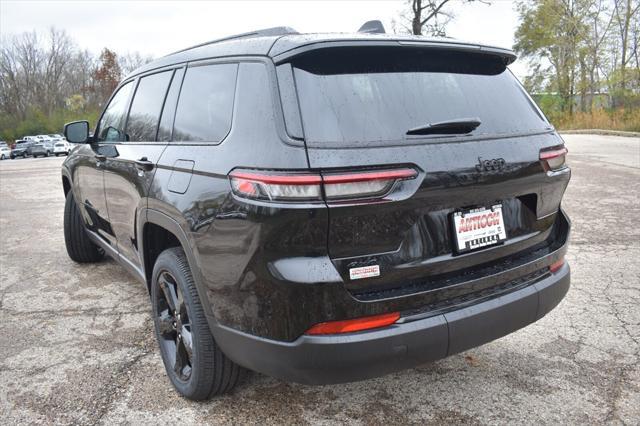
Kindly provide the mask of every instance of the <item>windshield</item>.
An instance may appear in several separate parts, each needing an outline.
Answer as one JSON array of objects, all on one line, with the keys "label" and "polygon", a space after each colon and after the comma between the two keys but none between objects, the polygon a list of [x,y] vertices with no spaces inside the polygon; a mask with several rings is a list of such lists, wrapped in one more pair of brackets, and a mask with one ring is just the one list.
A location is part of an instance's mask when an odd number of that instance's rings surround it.
[{"label": "windshield", "polygon": [[[479,56],[420,52],[409,55],[379,53],[369,58],[367,54],[353,55],[358,51],[352,50],[351,55],[325,54],[316,59],[307,57],[293,64],[306,141],[331,143],[394,142],[421,137],[408,135],[407,131],[437,123],[477,117],[481,124],[468,134],[479,136],[531,133],[548,129],[550,125],[533,104],[513,75],[506,68],[488,60],[486,65]],[[429,135],[439,137],[444,135]]]}]

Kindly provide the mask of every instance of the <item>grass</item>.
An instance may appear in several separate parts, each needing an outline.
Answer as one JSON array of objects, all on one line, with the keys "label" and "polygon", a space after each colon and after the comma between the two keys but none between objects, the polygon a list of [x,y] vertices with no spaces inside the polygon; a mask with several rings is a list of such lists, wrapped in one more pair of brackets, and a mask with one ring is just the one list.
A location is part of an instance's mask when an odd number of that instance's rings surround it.
[{"label": "grass", "polygon": [[593,110],[592,112],[576,112],[572,115],[567,114],[551,113],[547,115],[557,129],[562,130],[595,129],[640,132],[640,107],[635,109],[625,110],[621,109],[610,111],[602,109]]}]

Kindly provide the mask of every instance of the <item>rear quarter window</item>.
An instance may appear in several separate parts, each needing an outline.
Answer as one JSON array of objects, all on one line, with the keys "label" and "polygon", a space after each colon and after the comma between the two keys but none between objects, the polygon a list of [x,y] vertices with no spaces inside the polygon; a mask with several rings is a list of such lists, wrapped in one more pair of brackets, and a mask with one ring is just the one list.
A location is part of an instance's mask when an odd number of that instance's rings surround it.
[{"label": "rear quarter window", "polygon": [[186,72],[179,97],[175,117],[173,135],[173,141],[211,142],[216,143],[222,141],[231,129],[233,107],[236,83],[238,64],[215,64],[201,66],[189,67]]}]

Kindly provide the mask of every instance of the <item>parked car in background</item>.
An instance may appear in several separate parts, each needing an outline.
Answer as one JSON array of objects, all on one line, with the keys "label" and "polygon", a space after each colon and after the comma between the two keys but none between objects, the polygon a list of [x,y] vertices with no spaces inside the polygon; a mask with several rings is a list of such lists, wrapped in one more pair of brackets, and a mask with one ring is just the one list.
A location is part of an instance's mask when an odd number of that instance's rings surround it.
[{"label": "parked car in background", "polygon": [[5,141],[0,141],[0,160],[6,160],[4,159],[10,158],[11,150]]},{"label": "parked car in background", "polygon": [[11,151],[10,156],[11,159],[14,159],[18,157],[26,158],[26,157],[31,155],[31,149],[35,142],[31,140],[17,140],[14,147]]},{"label": "parked car in background", "polygon": [[71,150],[72,147],[70,143],[65,140],[58,139],[55,143],[54,141],[53,149],[53,153],[57,156],[61,154],[68,155]]},{"label": "parked car in background", "polygon": [[55,141],[58,140],[66,140],[66,139],[63,135],[57,134],[49,134],[48,137]]},{"label": "parked car in background", "polygon": [[39,156],[47,157],[53,154],[54,146],[53,142],[48,139],[36,143],[31,147],[29,153],[35,158]]}]

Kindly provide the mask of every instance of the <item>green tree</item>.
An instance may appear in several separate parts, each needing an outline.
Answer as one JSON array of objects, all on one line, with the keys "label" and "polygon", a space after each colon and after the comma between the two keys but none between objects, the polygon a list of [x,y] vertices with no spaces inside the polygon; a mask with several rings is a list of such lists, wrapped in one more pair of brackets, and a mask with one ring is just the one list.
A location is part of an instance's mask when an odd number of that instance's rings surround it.
[{"label": "green tree", "polygon": [[578,66],[584,59],[584,49],[585,41],[589,32],[589,28],[585,22],[585,13],[589,8],[590,1],[585,0],[543,0],[536,2],[523,1],[517,5],[521,21],[515,35],[515,51],[532,62],[538,72],[542,72],[547,78],[549,91],[557,92],[560,98],[560,109],[564,112],[573,113]]}]

